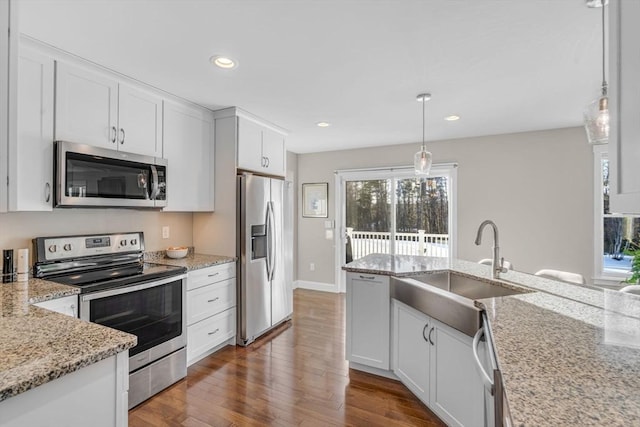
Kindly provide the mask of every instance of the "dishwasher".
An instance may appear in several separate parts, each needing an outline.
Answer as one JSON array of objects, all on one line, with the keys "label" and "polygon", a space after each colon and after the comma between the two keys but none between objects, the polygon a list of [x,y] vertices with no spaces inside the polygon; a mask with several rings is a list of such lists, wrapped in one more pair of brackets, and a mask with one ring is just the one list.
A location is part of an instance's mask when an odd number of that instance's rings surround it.
[{"label": "dishwasher", "polygon": [[493,338],[487,320],[486,313],[482,312],[482,326],[476,333],[473,340],[473,352],[477,368],[484,385],[484,405],[485,409],[484,424],[485,427],[512,427],[512,424],[507,401],[503,386],[502,377],[497,361],[493,344]]}]

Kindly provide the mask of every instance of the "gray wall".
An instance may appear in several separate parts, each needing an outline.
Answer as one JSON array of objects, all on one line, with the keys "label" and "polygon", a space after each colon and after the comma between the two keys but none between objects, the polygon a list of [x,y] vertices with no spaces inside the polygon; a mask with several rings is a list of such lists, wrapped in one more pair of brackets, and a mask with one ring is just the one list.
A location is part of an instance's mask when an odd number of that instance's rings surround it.
[{"label": "gray wall", "polygon": [[[582,273],[588,280],[592,277],[593,241],[593,181],[592,152],[582,128],[562,129],[431,142],[426,145],[433,154],[435,163],[458,162],[458,258],[475,261],[491,256],[491,239],[488,231],[480,247],[473,245],[478,225],[485,219],[493,219],[500,228],[501,253],[520,271],[533,272],[543,268],[551,268]],[[329,219],[335,219],[334,192],[334,171],[345,169],[409,165],[419,147],[417,143],[404,145],[298,155],[298,198],[301,193],[301,184],[309,182],[329,182]],[[303,218],[298,214],[298,280],[334,284],[334,240],[325,239],[324,219]],[[315,262],[315,271],[310,271],[309,265]]]}]

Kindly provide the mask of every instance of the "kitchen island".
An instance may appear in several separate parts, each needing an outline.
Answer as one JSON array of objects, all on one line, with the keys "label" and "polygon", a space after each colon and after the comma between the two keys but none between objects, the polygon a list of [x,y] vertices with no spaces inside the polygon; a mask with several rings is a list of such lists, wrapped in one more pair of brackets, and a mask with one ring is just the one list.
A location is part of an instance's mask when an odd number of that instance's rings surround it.
[{"label": "kitchen island", "polygon": [[0,355],[0,426],[53,425],[82,426],[91,418],[91,424],[103,426],[126,425],[127,416],[128,350],[136,345],[137,340],[135,336],[38,307],[32,304],[77,294],[80,289],[38,279],[31,279],[27,282],[15,282],[0,285],[0,336]]},{"label": "kitchen island", "polygon": [[585,286],[573,285],[513,271],[503,274],[500,279],[491,279],[490,267],[466,261],[422,257],[381,255],[375,254],[350,263],[344,268],[347,272],[385,276],[404,277],[448,271],[502,286],[521,288],[529,293],[478,300],[474,303],[485,311],[491,332],[513,424],[517,426],[566,425],[594,426],[607,425],[640,425],[640,300],[637,296]]}]

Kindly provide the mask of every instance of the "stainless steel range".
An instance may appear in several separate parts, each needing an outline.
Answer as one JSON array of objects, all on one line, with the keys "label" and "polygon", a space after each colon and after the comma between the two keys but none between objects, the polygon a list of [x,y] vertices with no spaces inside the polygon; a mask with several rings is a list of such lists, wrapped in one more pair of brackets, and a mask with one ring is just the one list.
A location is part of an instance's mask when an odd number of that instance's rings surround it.
[{"label": "stainless steel range", "polygon": [[186,377],[186,323],[185,304],[186,268],[143,263],[144,237],[142,232],[93,235],[42,237],[33,240],[36,257],[34,276],[52,281],[79,287],[79,314],[82,319],[133,334],[138,337],[137,345],[130,350],[129,367],[129,409],[182,378]]}]

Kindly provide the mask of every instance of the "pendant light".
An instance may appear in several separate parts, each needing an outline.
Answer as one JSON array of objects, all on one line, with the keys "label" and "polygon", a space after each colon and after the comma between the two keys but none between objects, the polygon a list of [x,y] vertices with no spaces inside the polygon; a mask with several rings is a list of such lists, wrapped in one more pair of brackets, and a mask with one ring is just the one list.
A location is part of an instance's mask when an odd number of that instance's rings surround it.
[{"label": "pendant light", "polygon": [[586,0],[589,7],[602,7],[602,79],[601,96],[590,103],[586,108],[584,112],[584,117],[585,127],[589,143],[594,145],[607,144],[609,139],[610,119],[608,104],[608,95],[607,93],[608,87],[605,76],[605,0],[600,0],[596,3],[594,0]]},{"label": "pendant light", "polygon": [[432,164],[432,156],[431,152],[426,151],[425,140],[425,125],[426,127],[425,106],[426,102],[431,99],[431,94],[427,93],[424,93],[417,95],[416,100],[422,103],[422,141],[421,150],[414,155],[414,167],[416,175],[429,175]]}]

